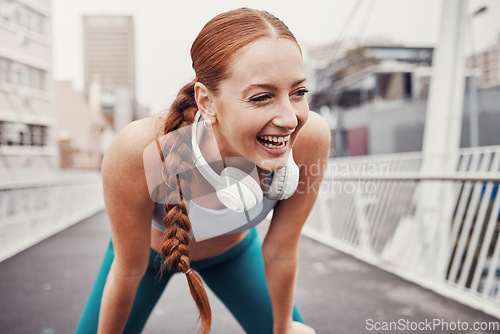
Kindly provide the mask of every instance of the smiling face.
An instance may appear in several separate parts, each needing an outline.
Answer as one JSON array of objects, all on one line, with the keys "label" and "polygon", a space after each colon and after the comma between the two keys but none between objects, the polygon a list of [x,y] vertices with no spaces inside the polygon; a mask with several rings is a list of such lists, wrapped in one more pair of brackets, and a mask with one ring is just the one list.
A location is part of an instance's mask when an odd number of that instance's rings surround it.
[{"label": "smiling face", "polygon": [[299,131],[307,120],[309,109],[305,94],[307,90],[302,56],[296,43],[285,38],[265,37],[257,40],[240,49],[232,58],[228,71],[228,77],[220,82],[217,94],[211,94],[211,107],[214,117],[205,116],[212,121],[219,150],[223,157],[245,157],[263,169],[274,170],[282,167],[286,164],[290,150],[296,139]]}]

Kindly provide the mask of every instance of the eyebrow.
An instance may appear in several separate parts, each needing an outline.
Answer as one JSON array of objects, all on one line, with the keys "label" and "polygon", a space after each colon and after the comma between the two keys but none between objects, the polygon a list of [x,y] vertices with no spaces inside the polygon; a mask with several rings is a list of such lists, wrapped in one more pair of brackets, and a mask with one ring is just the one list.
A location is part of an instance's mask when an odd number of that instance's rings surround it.
[{"label": "eyebrow", "polygon": [[[269,84],[252,84],[243,90],[243,95],[247,95],[247,93],[251,90],[255,88],[261,88],[269,90],[274,90],[274,91],[278,89],[275,85]],[[303,79],[298,80],[294,83],[293,83],[291,87],[294,87],[299,85],[305,82],[307,78],[303,78]]]}]

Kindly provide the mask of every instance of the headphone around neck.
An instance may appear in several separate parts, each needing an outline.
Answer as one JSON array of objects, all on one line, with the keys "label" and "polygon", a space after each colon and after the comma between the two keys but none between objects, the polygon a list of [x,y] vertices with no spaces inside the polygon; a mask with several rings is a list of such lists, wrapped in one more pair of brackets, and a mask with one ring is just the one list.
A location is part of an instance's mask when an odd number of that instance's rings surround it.
[{"label": "headphone around neck", "polygon": [[286,165],[281,169],[274,171],[266,171],[264,182],[264,193],[257,181],[241,169],[234,167],[226,167],[219,175],[211,168],[203,156],[200,149],[197,138],[197,125],[200,119],[201,115],[200,111],[197,111],[192,128],[192,142],[193,160],[195,165],[202,175],[214,188],[219,201],[225,206],[230,209],[237,212],[242,212],[251,209],[263,200],[263,195],[272,200],[280,200],[285,199],[291,196],[295,193],[298,183],[299,177],[299,170],[293,159],[293,155],[291,149]]}]

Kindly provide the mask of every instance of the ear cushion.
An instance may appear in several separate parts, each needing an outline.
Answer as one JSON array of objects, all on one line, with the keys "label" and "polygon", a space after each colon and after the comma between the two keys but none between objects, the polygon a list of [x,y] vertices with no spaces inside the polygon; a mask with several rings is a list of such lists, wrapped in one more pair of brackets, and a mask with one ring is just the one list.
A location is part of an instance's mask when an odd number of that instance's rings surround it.
[{"label": "ear cushion", "polygon": [[[240,169],[232,167],[227,167],[221,172],[220,176],[225,180],[227,187],[218,191],[217,194],[222,203],[235,211],[239,212],[253,208],[258,203],[262,201],[263,197],[263,193],[257,181]],[[222,201],[227,201],[232,202],[227,205]],[[238,201],[242,204],[237,204]],[[221,199],[222,196],[225,199]]]},{"label": "ear cushion", "polygon": [[265,190],[265,194],[269,199],[276,200],[280,200],[285,199],[293,195],[297,189],[299,178],[299,171],[298,167],[294,162],[292,153],[291,151],[286,165],[282,168],[273,172],[272,180],[270,185],[266,185]]}]

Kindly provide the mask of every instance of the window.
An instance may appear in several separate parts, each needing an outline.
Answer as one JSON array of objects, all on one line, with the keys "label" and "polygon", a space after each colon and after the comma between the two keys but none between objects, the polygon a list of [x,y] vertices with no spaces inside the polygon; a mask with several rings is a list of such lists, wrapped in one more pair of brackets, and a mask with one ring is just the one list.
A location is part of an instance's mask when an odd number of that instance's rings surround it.
[{"label": "window", "polygon": [[36,22],[36,18],[35,14],[36,14],[33,10],[29,9],[27,11],[27,27],[29,30],[36,31],[36,26],[37,26]]},{"label": "window", "polygon": [[31,31],[37,32],[39,34],[43,34],[43,15],[29,8],[26,8],[26,25],[25,27]]},{"label": "window", "polygon": [[41,125],[17,123],[13,122],[0,121],[0,146],[4,145],[13,146],[42,146],[46,145],[48,132],[46,126]]},{"label": "window", "polygon": [[4,124],[5,122],[0,121],[0,146],[4,145],[5,143],[3,136],[4,130]]},{"label": "window", "polygon": [[29,134],[30,138],[29,139],[29,143],[31,146],[35,146],[35,140],[34,131],[35,125],[29,124],[28,126],[29,130]]},{"label": "window", "polygon": [[11,21],[12,19],[13,5],[13,1],[11,0],[0,0],[0,18],[1,18],[7,21]]},{"label": "window", "polygon": [[45,34],[44,33],[44,21],[45,23],[44,17],[43,15],[37,12],[32,12],[35,18],[34,20],[36,23],[35,27],[34,25],[34,30],[38,32],[41,35]]},{"label": "window", "polygon": [[8,59],[0,57],[0,82],[4,82],[21,86],[41,90],[45,90],[46,71],[29,66],[19,63],[14,62]]},{"label": "window", "polygon": [[13,62],[12,63],[12,64],[10,72],[10,76],[11,80],[10,83],[16,84],[19,85],[21,84],[21,80],[20,75],[21,77],[21,71],[20,69],[21,65],[17,63]]},{"label": "window", "polygon": [[36,69],[32,67],[28,67],[28,86],[31,88],[36,88],[35,82],[36,70]]},{"label": "window", "polygon": [[31,31],[37,32],[39,34],[43,35],[44,31],[44,15],[22,4],[12,0],[0,0],[0,18],[6,21],[10,21],[18,25]]},{"label": "window", "polygon": [[4,59],[4,79],[3,81],[8,83],[12,83],[12,61],[11,61],[8,59]]},{"label": "window", "polygon": [[19,65],[16,72],[17,81],[16,83],[20,86],[28,86],[28,79],[27,77],[28,73],[28,68],[25,66]]},{"label": "window", "polygon": [[29,125],[30,129],[31,141],[31,145],[34,146],[43,146],[42,131],[42,126],[38,125]]},{"label": "window", "polygon": [[46,73],[44,71],[38,70],[39,84],[38,89],[43,90],[45,90],[45,83]]},{"label": "window", "polygon": [[14,22],[19,25],[22,26],[24,25],[24,6],[18,3],[14,3],[13,5],[14,17]]},{"label": "window", "polygon": [[6,75],[5,66],[6,64],[4,58],[0,57],[0,82],[2,82],[6,81]]},{"label": "window", "polygon": [[6,143],[9,146],[16,145],[19,143],[17,142],[18,138],[15,133],[16,131],[16,127],[14,123],[10,122],[5,122],[4,125],[4,136]]},{"label": "window", "polygon": [[30,134],[29,125],[27,124],[18,124],[19,141],[19,145],[22,146],[26,145],[30,145]]},{"label": "window", "polygon": [[45,126],[40,126],[40,139],[39,146],[45,146],[46,144],[47,138],[46,138],[48,134],[47,133],[47,127]]}]

